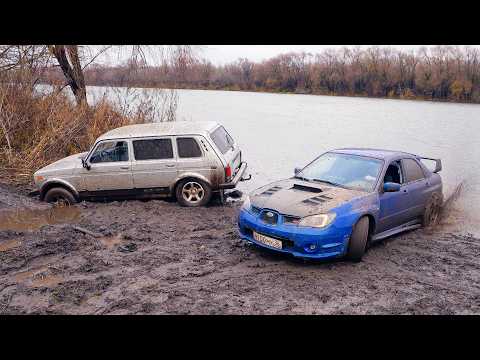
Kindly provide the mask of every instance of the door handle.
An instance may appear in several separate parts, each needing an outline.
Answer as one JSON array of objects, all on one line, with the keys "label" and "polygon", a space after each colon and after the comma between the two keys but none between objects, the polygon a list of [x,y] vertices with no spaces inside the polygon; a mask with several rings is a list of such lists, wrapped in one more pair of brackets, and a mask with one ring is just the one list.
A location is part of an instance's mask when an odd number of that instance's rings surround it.
[{"label": "door handle", "polygon": [[171,168],[175,167],[175,165],[173,164],[168,164],[164,166]]},{"label": "door handle", "polygon": [[127,170],[131,168],[127,166],[123,166],[119,168],[125,170]]}]

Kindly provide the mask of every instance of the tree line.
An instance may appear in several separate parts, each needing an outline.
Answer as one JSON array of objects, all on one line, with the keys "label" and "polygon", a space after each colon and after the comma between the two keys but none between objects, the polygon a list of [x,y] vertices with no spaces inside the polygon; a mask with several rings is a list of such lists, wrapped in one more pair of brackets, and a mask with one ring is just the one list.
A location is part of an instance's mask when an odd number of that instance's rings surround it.
[{"label": "tree line", "polygon": [[[117,66],[94,65],[85,71],[85,80],[88,85],[109,86],[154,87],[257,91],[356,96],[404,98],[418,98],[436,100],[480,103],[480,49],[473,47],[441,46],[420,49],[416,51],[402,51],[387,47],[357,48],[327,49],[317,55],[303,52],[282,54],[261,62],[253,62],[244,58],[225,65],[215,65],[206,59],[198,58],[188,62],[176,61],[166,61],[156,66],[141,66],[127,62]],[[56,79],[55,72],[49,71],[49,81]]]}]

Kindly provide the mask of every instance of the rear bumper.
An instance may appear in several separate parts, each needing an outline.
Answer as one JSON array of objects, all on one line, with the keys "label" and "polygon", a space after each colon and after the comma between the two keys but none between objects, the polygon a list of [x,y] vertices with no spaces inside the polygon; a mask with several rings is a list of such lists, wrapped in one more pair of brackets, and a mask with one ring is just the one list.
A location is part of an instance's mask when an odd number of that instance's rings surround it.
[{"label": "rear bumper", "polygon": [[235,188],[237,184],[242,178],[247,168],[247,164],[246,162],[242,162],[239,169],[233,179],[229,182],[220,184],[218,189],[230,189]]}]

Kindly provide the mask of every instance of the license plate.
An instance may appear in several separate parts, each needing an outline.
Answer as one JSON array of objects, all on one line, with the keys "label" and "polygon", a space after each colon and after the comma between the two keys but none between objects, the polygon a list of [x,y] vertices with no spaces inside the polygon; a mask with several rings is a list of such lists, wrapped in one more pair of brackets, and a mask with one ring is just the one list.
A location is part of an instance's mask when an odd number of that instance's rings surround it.
[{"label": "license plate", "polygon": [[264,235],[254,232],[253,231],[253,236],[255,240],[262,243],[274,248],[281,249],[282,249],[282,243],[281,241]]}]

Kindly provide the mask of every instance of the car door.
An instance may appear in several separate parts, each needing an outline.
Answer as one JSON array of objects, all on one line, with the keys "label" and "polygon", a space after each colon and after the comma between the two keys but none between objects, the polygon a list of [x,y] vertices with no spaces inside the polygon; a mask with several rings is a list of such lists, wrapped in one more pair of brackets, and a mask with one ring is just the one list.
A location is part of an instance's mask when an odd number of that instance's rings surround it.
[{"label": "car door", "polygon": [[[407,221],[409,208],[409,197],[408,190],[405,185],[405,175],[400,160],[396,160],[391,162],[388,166],[381,185],[379,197],[380,203],[379,222],[377,228],[377,234],[386,231],[401,225]],[[401,186],[400,191],[394,192],[383,192],[383,183],[392,182],[399,183]]]},{"label": "car door", "polygon": [[211,179],[211,175],[213,171],[211,162],[200,145],[195,136],[176,136],[177,164],[178,170],[177,175],[180,177],[188,173],[194,175],[199,174],[207,179]]},{"label": "car door", "polygon": [[157,190],[154,192],[168,192],[169,186],[174,183],[177,176],[177,162],[173,152],[172,137],[160,137],[156,138],[149,138],[132,140],[132,144],[134,156],[132,160],[132,166],[134,189]]},{"label": "car door", "polygon": [[98,143],[87,159],[90,169],[88,170],[84,168],[82,172],[83,190],[94,193],[109,191],[124,190],[131,190],[133,187],[133,182],[129,149],[129,140],[105,140]]},{"label": "car door", "polygon": [[410,220],[420,217],[423,213],[426,202],[431,191],[430,190],[428,181],[421,167],[416,160],[410,158],[402,159],[402,166],[405,170],[406,180],[406,187],[408,191],[408,199],[409,203],[408,218]]}]

